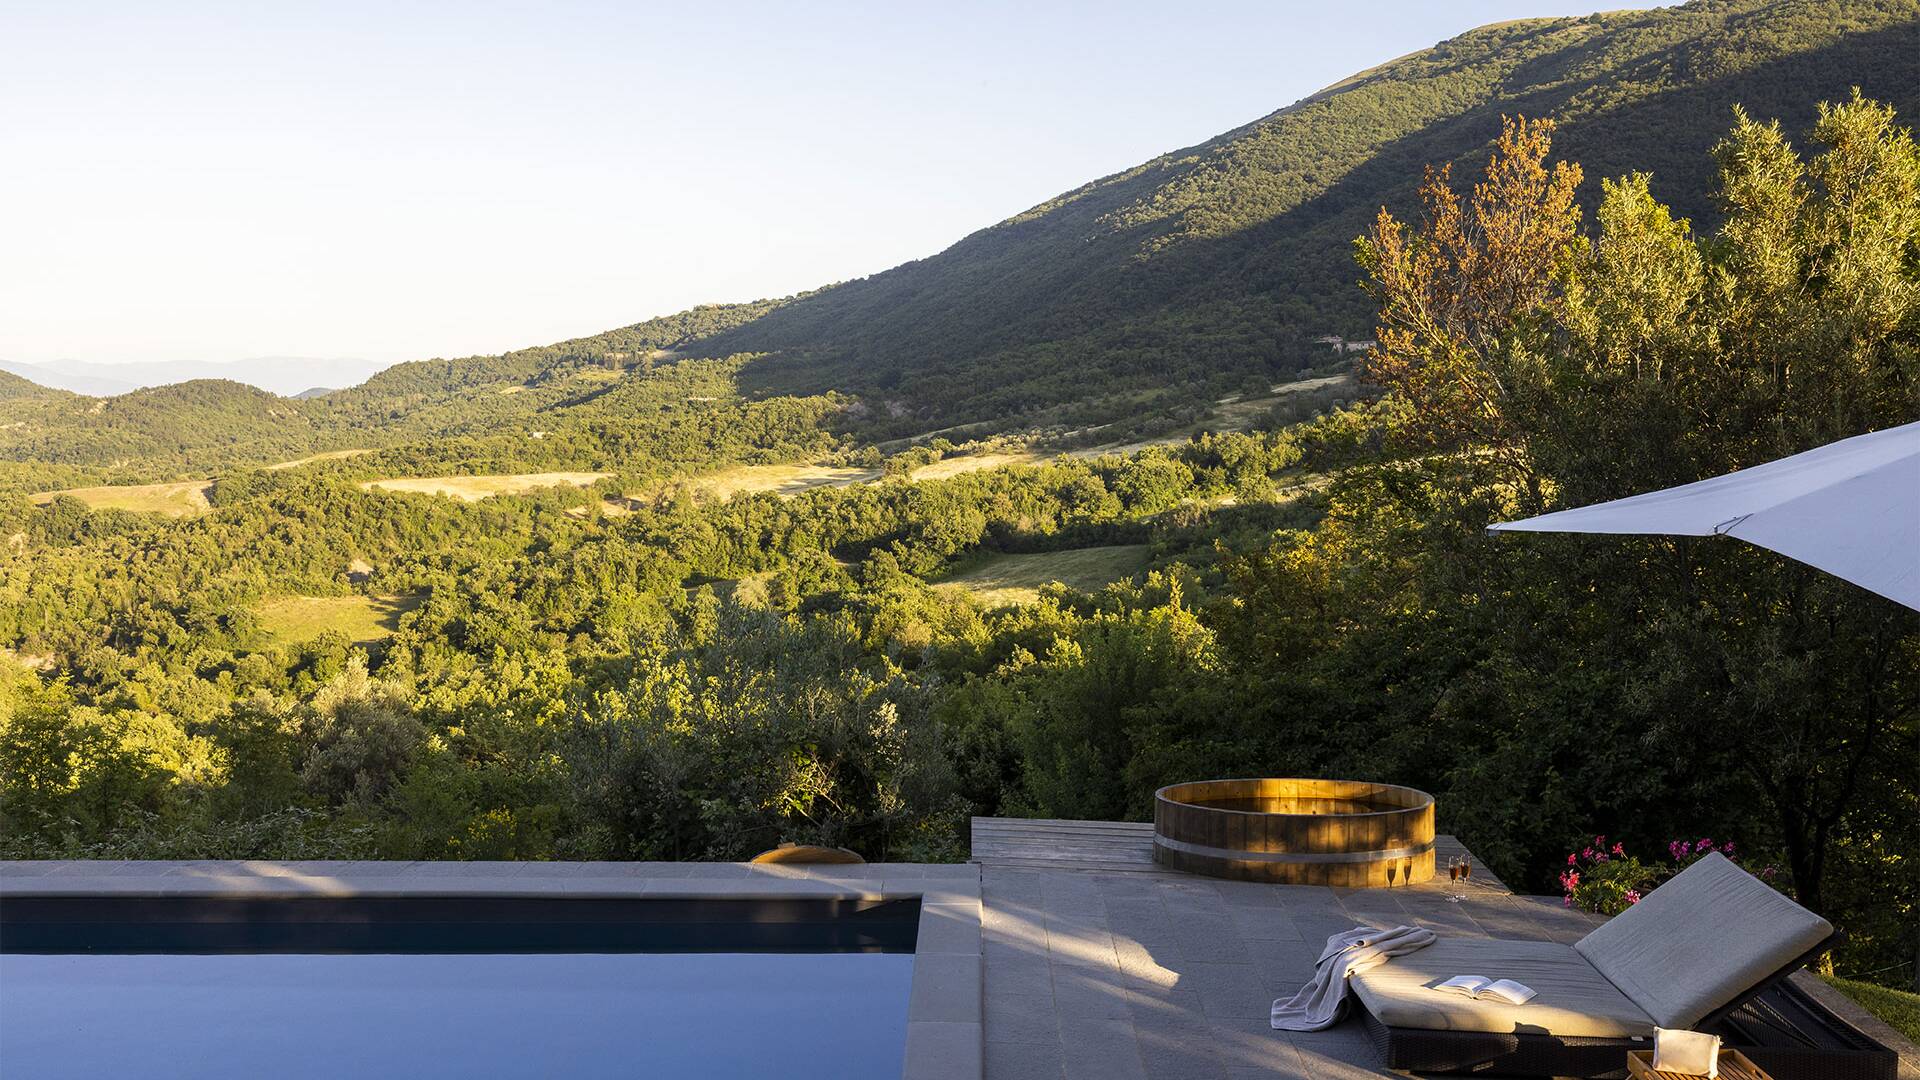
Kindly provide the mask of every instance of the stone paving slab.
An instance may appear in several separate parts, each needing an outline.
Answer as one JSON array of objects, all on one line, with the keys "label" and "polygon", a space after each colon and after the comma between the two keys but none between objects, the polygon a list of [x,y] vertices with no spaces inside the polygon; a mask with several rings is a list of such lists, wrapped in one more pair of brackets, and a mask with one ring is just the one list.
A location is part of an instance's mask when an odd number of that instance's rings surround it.
[{"label": "stone paving slab", "polygon": [[1267,1020],[1272,1002],[1308,981],[1326,936],[1358,925],[1414,923],[1448,934],[1571,941],[1588,932],[1595,920],[1536,898],[1515,897],[1496,881],[1475,881],[1458,904],[1447,899],[1445,885],[1361,890],[1234,882],[1166,872],[1115,872],[989,864],[982,867],[981,888],[987,1080],[1162,1080],[1357,1080],[1390,1075],[1359,1028],[1350,1024],[1314,1034],[1274,1031]]}]

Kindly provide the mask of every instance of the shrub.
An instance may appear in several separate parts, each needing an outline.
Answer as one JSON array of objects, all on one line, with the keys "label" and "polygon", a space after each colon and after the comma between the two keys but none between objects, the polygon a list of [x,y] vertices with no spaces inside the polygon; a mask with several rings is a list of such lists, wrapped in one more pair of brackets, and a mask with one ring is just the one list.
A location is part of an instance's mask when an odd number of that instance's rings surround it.
[{"label": "shrub", "polygon": [[[1619,841],[1608,845],[1605,836],[1598,836],[1578,853],[1568,853],[1566,867],[1559,876],[1564,905],[1593,913],[1615,915],[1638,903],[1652,889],[1715,851],[1740,865],[1734,841],[1716,842],[1709,837],[1691,841],[1676,839],[1667,843],[1669,862],[1647,863],[1628,853]],[[1776,867],[1769,864],[1749,872],[1778,888]]]}]

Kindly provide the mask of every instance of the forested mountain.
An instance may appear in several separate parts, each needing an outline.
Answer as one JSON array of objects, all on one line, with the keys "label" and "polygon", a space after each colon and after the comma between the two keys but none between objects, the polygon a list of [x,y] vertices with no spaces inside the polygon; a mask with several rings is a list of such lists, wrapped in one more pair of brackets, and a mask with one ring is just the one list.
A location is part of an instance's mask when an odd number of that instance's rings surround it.
[{"label": "forested mountain", "polygon": [[40,384],[93,396],[113,396],[139,389],[202,379],[233,380],[286,396],[294,395],[321,381],[337,387],[357,384],[379,370],[378,364],[358,359],[273,356],[230,361],[150,361],[123,363],[97,363],[65,359],[29,364],[0,360],[0,371],[10,371]]},{"label": "forested mountain", "polygon": [[7,401],[43,398],[62,395],[64,392],[45,387],[24,377],[5,370],[0,370],[0,401]]},{"label": "forested mountain", "polygon": [[[760,301],[742,304],[707,305],[592,336],[490,356],[449,360],[437,359],[396,365],[341,395],[338,403],[350,409],[355,405],[377,408],[395,400],[432,400],[437,396],[495,382],[533,380],[565,364],[586,364],[616,368],[646,366],[702,344],[720,332],[749,322],[775,307],[779,301]],[[702,348],[700,356],[719,356],[725,354]]]},{"label": "forested mountain", "polygon": [[95,396],[105,396],[126,392],[136,388],[132,383],[109,378],[98,378],[84,376],[63,378],[54,372],[42,366],[0,361],[0,375],[22,378],[39,386]]},{"label": "forested mountain", "polygon": [[[645,375],[659,363],[674,364],[712,334],[762,314],[776,302],[752,304],[708,306],[584,338],[497,355],[413,362],[392,366],[361,385],[312,398],[285,398],[229,380],[199,380],[103,398],[70,395],[0,371],[0,461],[49,463],[89,468],[103,482],[133,482],[225,472],[337,449],[369,449],[441,439],[437,457],[448,458],[462,450],[445,439],[515,433],[523,442],[528,432],[564,426],[581,416],[581,407],[610,391],[607,379],[629,374]],[[683,395],[732,394],[732,382],[713,383],[706,368],[687,370]],[[600,405],[601,414],[618,407],[621,394]],[[552,459],[557,441],[540,455]]]},{"label": "forested mountain", "polygon": [[224,380],[196,380],[101,399],[53,391],[3,415],[12,422],[0,426],[0,458],[80,465],[98,465],[145,460],[169,464],[197,450],[207,467],[222,468],[241,461],[266,461],[307,450],[319,433],[309,404],[290,400],[245,384]]},{"label": "forested mountain", "polygon": [[1018,416],[1030,410],[1069,405],[1085,420],[1105,419],[1138,407],[1140,394],[1214,380],[1209,394],[1230,388],[1236,372],[1272,374],[1298,367],[1321,333],[1370,337],[1369,313],[1354,283],[1348,246],[1382,206],[1407,207],[1424,166],[1483,157],[1505,113],[1555,118],[1560,148],[1587,167],[1582,199],[1591,206],[1599,179],[1638,169],[1653,173],[1655,193],[1695,220],[1711,219],[1709,147],[1724,133],[1736,103],[1797,133],[1811,123],[1815,101],[1843,99],[1853,86],[1911,116],[1920,110],[1920,4],[1912,0],[1698,0],[1675,8],[1512,22],[1484,27],[1374,69],[1236,130],[1086,185],[967,238],[936,256],[802,298],[715,340],[720,350],[774,355],[750,377],[768,387],[876,392],[911,403],[903,427]]}]

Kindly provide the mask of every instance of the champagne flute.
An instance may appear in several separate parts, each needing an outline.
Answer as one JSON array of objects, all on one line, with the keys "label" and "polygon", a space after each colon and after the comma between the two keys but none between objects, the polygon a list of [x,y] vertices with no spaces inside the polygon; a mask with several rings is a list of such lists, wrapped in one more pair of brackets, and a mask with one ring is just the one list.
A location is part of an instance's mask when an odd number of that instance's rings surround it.
[{"label": "champagne flute", "polygon": [[1461,860],[1459,880],[1459,890],[1461,899],[1465,898],[1469,881],[1473,867],[1473,861],[1469,855],[1461,855]]},{"label": "champagne flute", "polygon": [[1462,899],[1459,884],[1461,878],[1462,862],[1462,856],[1454,855],[1448,859],[1449,887],[1448,901],[1457,903]]}]

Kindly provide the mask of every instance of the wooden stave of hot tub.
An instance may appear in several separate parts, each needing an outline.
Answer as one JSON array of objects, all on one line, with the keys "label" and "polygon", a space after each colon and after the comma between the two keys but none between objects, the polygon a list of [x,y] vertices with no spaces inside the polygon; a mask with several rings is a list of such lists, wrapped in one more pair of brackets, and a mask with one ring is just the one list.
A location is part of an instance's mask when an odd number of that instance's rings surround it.
[{"label": "wooden stave of hot tub", "polygon": [[[1277,883],[1353,887],[1383,887],[1424,882],[1434,877],[1434,799],[1430,794],[1404,786],[1351,781],[1259,778],[1191,782],[1166,786],[1155,794],[1154,861],[1163,866],[1208,876]],[[1392,807],[1379,812],[1349,814],[1279,813],[1234,810],[1186,802],[1239,798],[1365,800]],[[1390,864],[1397,871],[1391,884],[1386,875]]]}]

